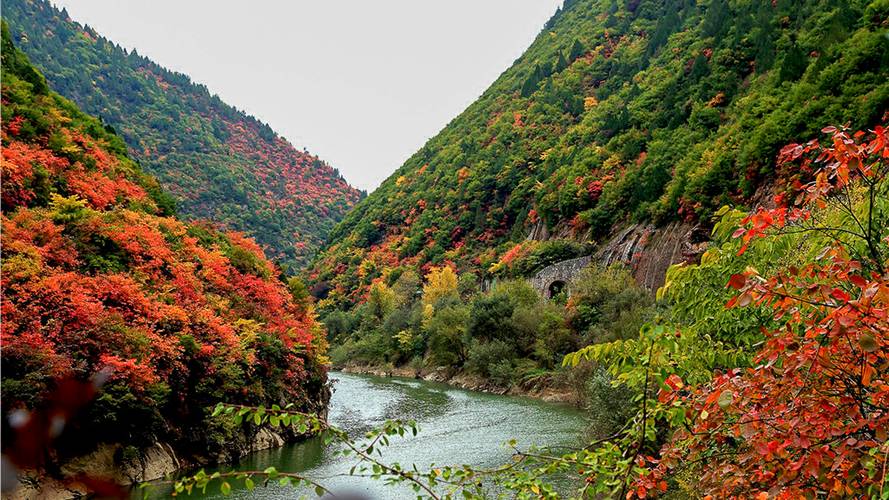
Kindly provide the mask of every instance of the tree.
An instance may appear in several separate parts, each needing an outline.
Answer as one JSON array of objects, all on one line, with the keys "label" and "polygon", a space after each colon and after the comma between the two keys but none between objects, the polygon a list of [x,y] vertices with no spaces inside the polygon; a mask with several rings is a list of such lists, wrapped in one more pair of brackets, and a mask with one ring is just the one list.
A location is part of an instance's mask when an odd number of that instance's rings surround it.
[{"label": "tree", "polygon": [[488,294],[477,298],[473,301],[470,315],[469,332],[472,338],[483,340],[496,340],[512,341],[510,320],[516,307],[509,296],[505,294]]},{"label": "tree", "polygon": [[438,301],[444,298],[456,296],[458,283],[457,276],[453,269],[446,267],[432,267],[426,275],[426,282],[423,286],[422,304],[426,307],[430,306],[434,307]]},{"label": "tree", "polygon": [[580,41],[575,38],[569,53],[568,60],[569,63],[574,61],[583,55],[584,51],[584,48]]},{"label": "tree", "polygon": [[382,322],[394,309],[396,305],[396,297],[395,292],[390,289],[385,283],[379,281],[372,284],[368,293],[367,303],[369,314],[378,322]]},{"label": "tree", "polygon": [[554,68],[554,73],[559,73],[568,67],[568,62],[561,51],[559,51],[557,61]]},{"label": "tree", "polygon": [[677,430],[651,471],[642,474],[636,483],[642,498],[683,463],[707,460],[698,484],[703,491],[722,497],[755,494],[765,497],[794,498],[829,494],[844,497],[882,497],[885,493],[886,456],[889,452],[889,386],[885,377],[889,342],[889,278],[884,257],[889,239],[889,221],[884,210],[889,196],[889,138],[884,127],[877,127],[869,134],[828,127],[829,145],[813,141],[803,145],[790,145],[782,150],[781,160],[813,173],[814,180],[800,187],[794,204],[781,204],[775,209],[759,209],[745,219],[736,236],[744,239],[743,253],[752,239],[796,232],[827,236],[830,243],[815,261],[763,278],[754,268],[730,277],[727,285],[739,292],[726,306],[732,308],[759,306],[771,311],[779,327],[765,332],[765,340],[751,368],[717,373],[712,382],[689,393],[681,391],[681,380],[660,390],[661,402],[687,407],[690,415],[688,426]]},{"label": "tree", "polygon": [[467,324],[469,319],[468,309],[462,305],[452,305],[435,312],[434,316],[425,323],[424,327],[428,335],[428,341],[430,360],[438,366],[460,366],[466,359]]}]

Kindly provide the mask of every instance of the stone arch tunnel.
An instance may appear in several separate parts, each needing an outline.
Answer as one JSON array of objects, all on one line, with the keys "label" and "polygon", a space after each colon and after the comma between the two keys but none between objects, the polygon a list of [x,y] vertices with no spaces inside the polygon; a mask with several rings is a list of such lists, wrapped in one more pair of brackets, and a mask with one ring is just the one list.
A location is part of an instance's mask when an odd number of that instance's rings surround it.
[{"label": "stone arch tunnel", "polygon": [[592,256],[584,256],[573,259],[562,261],[548,266],[541,270],[530,280],[531,284],[539,294],[548,299],[563,290],[570,290],[570,284],[582,270],[590,264]]}]

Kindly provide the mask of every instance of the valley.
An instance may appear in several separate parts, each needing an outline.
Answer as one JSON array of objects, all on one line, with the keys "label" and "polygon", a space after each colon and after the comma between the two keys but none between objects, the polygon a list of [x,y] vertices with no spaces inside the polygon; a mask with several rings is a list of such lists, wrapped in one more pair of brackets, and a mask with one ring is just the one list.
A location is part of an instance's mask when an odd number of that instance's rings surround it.
[{"label": "valley", "polygon": [[8,0],[2,10],[2,375],[4,498],[179,496],[262,498],[356,495],[360,498],[757,498],[886,498],[889,443],[889,5],[885,0],[565,0],[528,47],[485,91],[369,194],[353,189],[337,169],[179,73],[120,47],[46,0]]}]

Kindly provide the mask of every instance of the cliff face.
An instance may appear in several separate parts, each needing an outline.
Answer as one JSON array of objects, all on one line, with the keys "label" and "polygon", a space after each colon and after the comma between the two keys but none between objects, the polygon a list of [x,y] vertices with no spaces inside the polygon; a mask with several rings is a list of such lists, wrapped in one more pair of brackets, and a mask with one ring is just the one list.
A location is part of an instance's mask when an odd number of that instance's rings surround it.
[{"label": "cliff face", "polygon": [[699,226],[681,222],[674,222],[662,227],[657,227],[651,224],[634,224],[621,231],[606,243],[595,254],[596,261],[605,266],[621,263],[630,267],[637,282],[653,292],[663,285],[667,269],[671,265],[683,262],[695,262],[706,248],[707,234]]},{"label": "cliff face", "polygon": [[66,481],[60,478],[87,477],[108,480],[120,485],[131,485],[163,479],[178,472],[202,466],[231,462],[255,452],[279,447],[298,438],[305,438],[264,427],[259,429],[253,429],[250,434],[241,434],[233,438],[224,454],[214,457],[208,457],[200,454],[178,453],[173,446],[165,442],[156,442],[144,448],[135,450],[120,444],[103,444],[89,454],[69,460],[59,466],[59,474],[52,476],[36,471],[29,472],[27,482],[21,483],[8,494],[4,491],[3,499],[12,500],[30,500],[36,498],[44,500],[63,500],[88,496],[91,492],[80,483]]}]

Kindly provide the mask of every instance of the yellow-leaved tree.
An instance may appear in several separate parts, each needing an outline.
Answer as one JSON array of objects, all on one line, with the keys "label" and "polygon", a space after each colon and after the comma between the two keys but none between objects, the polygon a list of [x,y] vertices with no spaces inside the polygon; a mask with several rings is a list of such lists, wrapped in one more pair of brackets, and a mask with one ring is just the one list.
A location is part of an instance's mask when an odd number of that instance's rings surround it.
[{"label": "yellow-leaved tree", "polygon": [[423,295],[422,299],[424,306],[434,306],[437,301],[441,298],[457,294],[457,275],[451,267],[432,267],[425,277],[426,283],[423,287]]}]

